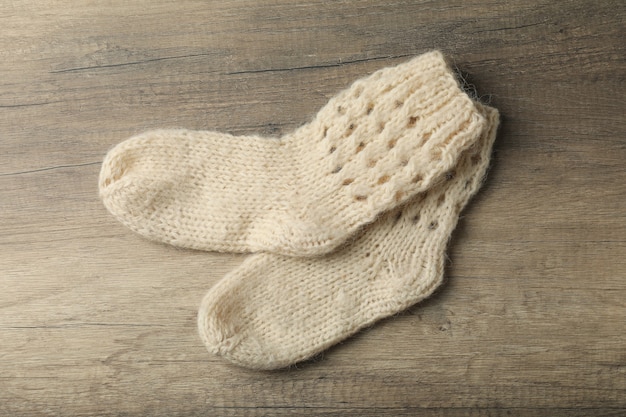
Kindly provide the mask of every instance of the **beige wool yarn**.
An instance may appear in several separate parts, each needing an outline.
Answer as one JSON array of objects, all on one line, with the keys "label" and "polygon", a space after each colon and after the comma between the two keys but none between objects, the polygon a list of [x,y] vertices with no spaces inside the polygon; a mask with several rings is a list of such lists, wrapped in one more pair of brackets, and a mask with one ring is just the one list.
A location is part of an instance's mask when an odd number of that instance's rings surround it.
[{"label": "beige wool yarn", "polygon": [[108,210],[123,224],[147,238],[181,247],[224,252],[250,252],[265,251],[296,256],[320,255],[331,251],[344,242],[365,224],[371,223],[381,214],[429,189],[437,178],[454,167],[460,154],[472,144],[486,125],[485,119],[472,100],[463,92],[440,52],[432,51],[397,66],[382,69],[356,82],[330,100],[309,123],[282,138],[240,137],[211,131],[165,130],[149,131],[122,142],[110,151],[103,162],[99,183],[100,196]]},{"label": "beige wool yarn", "polygon": [[431,294],[442,283],[446,245],[463,208],[480,187],[487,169],[500,115],[495,109],[478,105],[484,113],[488,122],[482,134],[474,144],[463,152],[457,164],[448,171],[439,175],[431,188],[420,193],[405,204],[385,213],[375,222],[365,228],[356,240],[332,253],[316,258],[290,257],[267,253],[253,255],[214,286],[203,299],[198,316],[199,333],[208,350],[241,366],[258,369],[272,369],[284,367],[311,357],[380,319],[402,311]]}]

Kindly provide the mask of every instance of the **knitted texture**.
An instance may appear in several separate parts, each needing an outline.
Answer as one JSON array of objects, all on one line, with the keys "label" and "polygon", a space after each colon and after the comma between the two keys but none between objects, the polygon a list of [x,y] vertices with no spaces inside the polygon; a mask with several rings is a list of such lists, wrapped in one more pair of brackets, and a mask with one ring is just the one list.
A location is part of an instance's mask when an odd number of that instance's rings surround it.
[{"label": "knitted texture", "polygon": [[101,197],[108,210],[127,227],[150,239],[188,248],[229,252],[269,251],[289,255],[317,255],[329,252],[379,215],[431,187],[433,180],[454,166],[461,152],[474,142],[487,123],[472,101],[461,89],[440,52],[433,51],[397,66],[380,70],[356,82],[329,101],[308,124],[281,138],[239,137],[211,131],[161,130],[147,132],[124,141],[109,152],[103,162],[99,184]]},{"label": "knitted texture", "polygon": [[498,122],[498,111],[479,105],[488,120],[486,127],[476,142],[462,154],[456,166],[439,175],[432,188],[417,195],[406,204],[386,213],[368,227],[351,243],[330,254],[316,258],[296,258],[264,253],[253,255],[209,291],[201,305],[198,318],[199,333],[208,350],[242,366],[261,369],[280,368],[311,357],[376,321],[405,309],[431,294],[442,283],[445,247],[462,209],[479,188],[486,172]]}]

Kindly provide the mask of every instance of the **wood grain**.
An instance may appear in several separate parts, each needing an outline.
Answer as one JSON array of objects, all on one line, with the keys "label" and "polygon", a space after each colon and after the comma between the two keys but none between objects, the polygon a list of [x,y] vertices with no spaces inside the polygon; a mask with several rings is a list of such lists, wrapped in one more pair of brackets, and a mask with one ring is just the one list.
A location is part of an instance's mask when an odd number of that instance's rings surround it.
[{"label": "wood grain", "polygon": [[[0,1],[0,415],[127,416],[276,416],[305,414],[355,416],[617,416],[626,413],[626,207],[625,31],[626,7],[623,1],[390,1],[190,1],[38,1]],[[236,368],[207,353],[195,333],[195,313],[203,294],[246,256],[181,250],[143,240],[119,225],[97,199],[98,166],[108,148],[135,133],[154,127],[180,127],[277,136],[309,120],[330,97],[358,77],[437,47],[459,67],[483,98],[501,110],[503,120],[488,181],[466,211],[450,243],[446,284],[430,299],[357,335],[312,361],[281,372],[255,372]]]}]

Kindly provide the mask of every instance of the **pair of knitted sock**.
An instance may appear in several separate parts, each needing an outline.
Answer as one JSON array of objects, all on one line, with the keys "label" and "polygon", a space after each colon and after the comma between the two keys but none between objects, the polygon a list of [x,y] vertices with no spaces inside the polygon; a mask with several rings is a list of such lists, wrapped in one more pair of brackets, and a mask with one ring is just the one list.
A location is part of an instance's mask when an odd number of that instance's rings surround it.
[{"label": "pair of knitted sock", "polygon": [[478,189],[485,174],[498,123],[497,110],[476,103],[462,91],[440,52],[434,50],[395,67],[382,69],[358,81],[331,99],[308,124],[281,138],[240,137],[209,131],[161,130],[144,133],[119,144],[106,155],[100,176],[100,194],[106,207],[120,222],[149,239],[200,250],[231,252],[256,252],[214,286],[203,299],[198,316],[199,333],[208,350],[242,366],[261,369],[279,368],[307,359],[375,321],[403,310],[431,294],[442,280],[445,246],[465,204]]}]

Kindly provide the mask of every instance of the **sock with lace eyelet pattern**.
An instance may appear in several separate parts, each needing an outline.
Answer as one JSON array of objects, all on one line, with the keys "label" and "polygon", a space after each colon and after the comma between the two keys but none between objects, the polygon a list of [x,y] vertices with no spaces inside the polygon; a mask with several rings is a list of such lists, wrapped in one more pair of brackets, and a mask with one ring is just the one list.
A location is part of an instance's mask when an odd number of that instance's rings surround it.
[{"label": "sock with lace eyelet pattern", "polygon": [[309,123],[280,138],[241,137],[210,131],[170,130],[149,131],[122,142],[108,153],[102,165],[99,183],[100,195],[107,209],[123,224],[147,238],[181,247],[221,252],[250,252],[265,251],[295,256],[312,256],[330,252],[379,215],[429,188],[434,180],[455,165],[459,155],[475,141],[485,125],[485,120],[471,99],[463,92],[440,52],[434,50],[395,67],[385,68],[357,81],[329,101]]},{"label": "sock with lace eyelet pattern", "polygon": [[487,169],[498,124],[498,111],[479,105],[489,122],[477,142],[463,152],[455,166],[438,177],[431,188],[415,196],[405,204],[381,215],[379,219],[366,227],[356,239],[332,253],[317,258],[289,257],[267,253],[254,254],[215,285],[203,299],[198,316],[199,333],[208,350],[240,366],[257,369],[274,369],[288,366],[311,357],[377,321],[406,309],[431,294],[442,283],[446,245],[462,210],[479,188]]}]

